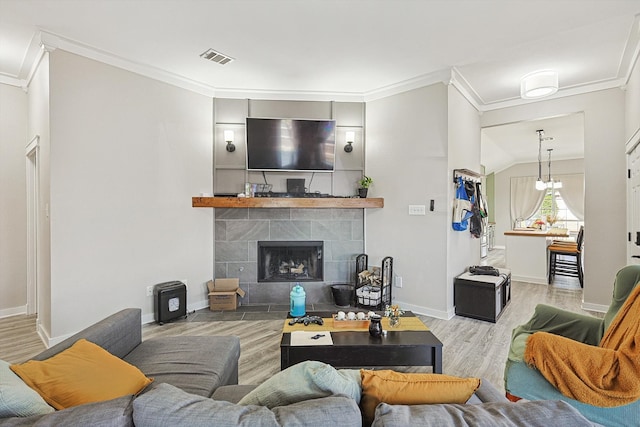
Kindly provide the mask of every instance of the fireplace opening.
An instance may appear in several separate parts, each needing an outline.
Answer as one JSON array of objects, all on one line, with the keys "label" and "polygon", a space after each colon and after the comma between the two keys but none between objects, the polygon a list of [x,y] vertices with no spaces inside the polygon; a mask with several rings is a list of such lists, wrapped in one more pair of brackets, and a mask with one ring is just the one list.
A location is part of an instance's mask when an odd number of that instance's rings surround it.
[{"label": "fireplace opening", "polygon": [[323,241],[258,241],[258,282],[301,281],[323,281]]}]

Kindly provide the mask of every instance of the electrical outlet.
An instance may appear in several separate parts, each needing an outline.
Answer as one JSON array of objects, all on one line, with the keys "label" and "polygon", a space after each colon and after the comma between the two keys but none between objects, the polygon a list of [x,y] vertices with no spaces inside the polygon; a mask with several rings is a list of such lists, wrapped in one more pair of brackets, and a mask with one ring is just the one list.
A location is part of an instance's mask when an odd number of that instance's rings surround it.
[{"label": "electrical outlet", "polygon": [[400,276],[395,276],[395,287],[400,288],[404,287],[403,286],[402,277]]},{"label": "electrical outlet", "polygon": [[153,296],[154,286],[148,286],[146,289],[146,296]]},{"label": "electrical outlet", "polygon": [[426,213],[426,209],[425,205],[409,205],[409,215],[425,215]]}]

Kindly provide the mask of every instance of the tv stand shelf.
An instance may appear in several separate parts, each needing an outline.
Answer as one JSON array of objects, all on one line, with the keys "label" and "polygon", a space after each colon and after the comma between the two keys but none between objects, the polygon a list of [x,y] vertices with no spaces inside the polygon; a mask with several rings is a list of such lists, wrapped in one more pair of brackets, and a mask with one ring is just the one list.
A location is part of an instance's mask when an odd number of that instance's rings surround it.
[{"label": "tv stand shelf", "polygon": [[257,197],[192,197],[192,207],[221,208],[340,208],[344,209],[355,208],[380,208],[384,207],[384,198],[351,198],[333,197],[311,198],[279,198]]}]

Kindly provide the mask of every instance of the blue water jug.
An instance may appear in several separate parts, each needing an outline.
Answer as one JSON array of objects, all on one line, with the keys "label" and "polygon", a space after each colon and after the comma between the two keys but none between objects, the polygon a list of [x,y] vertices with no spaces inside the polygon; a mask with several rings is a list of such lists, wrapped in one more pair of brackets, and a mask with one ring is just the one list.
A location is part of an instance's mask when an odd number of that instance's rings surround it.
[{"label": "blue water jug", "polygon": [[305,315],[305,305],[306,295],[304,289],[298,282],[294,287],[290,293],[290,313],[292,317],[300,317]]}]

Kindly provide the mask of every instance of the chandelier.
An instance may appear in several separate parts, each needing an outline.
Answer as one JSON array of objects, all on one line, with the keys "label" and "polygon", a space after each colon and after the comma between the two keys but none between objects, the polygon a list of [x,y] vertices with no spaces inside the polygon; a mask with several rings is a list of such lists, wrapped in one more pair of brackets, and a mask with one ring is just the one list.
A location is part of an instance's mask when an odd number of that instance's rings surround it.
[{"label": "chandelier", "polygon": [[547,149],[548,153],[548,180],[546,183],[546,188],[551,189],[557,189],[562,188],[562,182],[560,181],[554,181],[551,176],[551,152],[554,150],[550,148],[551,149]]},{"label": "chandelier", "polygon": [[[546,182],[542,180],[542,144],[543,141],[550,141],[554,139],[551,137],[544,137],[544,130],[541,129],[536,131],[538,135],[539,142],[538,157],[538,177],[535,184],[535,188],[540,191],[545,190],[548,188],[561,188],[556,184],[554,185],[551,179],[551,171],[550,173],[551,163],[550,158],[551,154],[549,150],[549,180],[550,181]],[[552,185],[548,186],[550,182]]]}]

